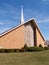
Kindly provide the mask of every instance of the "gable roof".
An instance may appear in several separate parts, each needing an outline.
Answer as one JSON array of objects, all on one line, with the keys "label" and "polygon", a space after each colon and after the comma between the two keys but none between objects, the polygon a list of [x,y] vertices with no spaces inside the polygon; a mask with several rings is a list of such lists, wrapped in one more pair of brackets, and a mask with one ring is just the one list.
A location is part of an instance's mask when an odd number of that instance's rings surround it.
[{"label": "gable roof", "polygon": [[40,30],[41,29],[37,26],[39,25],[37,24],[35,19],[33,18],[32,18],[29,20],[27,21],[30,22],[32,21],[33,25],[35,25],[39,32],[44,41],[45,41],[45,37],[44,36]]},{"label": "gable roof", "polygon": [[37,28],[40,34],[44,41],[45,41],[45,39],[43,35],[38,26],[34,18],[32,18],[30,19],[24,23],[14,27],[0,34],[0,38],[1,37],[9,33],[23,25],[29,22],[32,22]]}]

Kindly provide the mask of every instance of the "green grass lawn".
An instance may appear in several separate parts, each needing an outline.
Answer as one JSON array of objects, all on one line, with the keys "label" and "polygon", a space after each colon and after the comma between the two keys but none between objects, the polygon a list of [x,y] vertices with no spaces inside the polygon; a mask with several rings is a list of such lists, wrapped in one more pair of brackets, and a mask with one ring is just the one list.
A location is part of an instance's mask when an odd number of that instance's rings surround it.
[{"label": "green grass lawn", "polygon": [[13,53],[0,53],[0,65],[49,65],[49,50],[45,51],[35,52],[25,52]]}]

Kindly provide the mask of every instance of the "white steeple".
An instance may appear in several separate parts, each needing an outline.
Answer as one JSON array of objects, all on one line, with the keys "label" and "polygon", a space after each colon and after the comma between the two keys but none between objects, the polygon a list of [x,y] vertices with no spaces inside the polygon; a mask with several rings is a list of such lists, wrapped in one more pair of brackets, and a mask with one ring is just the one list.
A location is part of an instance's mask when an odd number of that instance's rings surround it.
[{"label": "white steeple", "polygon": [[24,22],[23,11],[23,4],[21,7],[21,19],[20,23],[23,24]]}]

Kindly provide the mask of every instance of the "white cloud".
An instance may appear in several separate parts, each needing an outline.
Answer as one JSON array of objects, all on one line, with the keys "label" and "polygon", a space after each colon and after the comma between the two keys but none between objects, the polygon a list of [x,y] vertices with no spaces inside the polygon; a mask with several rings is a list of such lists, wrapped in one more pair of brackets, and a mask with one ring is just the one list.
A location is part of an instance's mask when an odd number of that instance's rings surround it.
[{"label": "white cloud", "polygon": [[39,23],[49,23],[49,18],[45,17],[47,18],[37,19],[38,24]]},{"label": "white cloud", "polygon": [[12,18],[13,18],[17,20],[18,20],[18,16],[12,16]]},{"label": "white cloud", "polygon": [[41,12],[36,11],[29,9],[27,11],[28,14],[25,16],[29,16],[29,15],[36,19],[38,23],[43,23],[41,22],[45,23],[49,23],[49,16],[46,16],[46,13],[45,15]]},{"label": "white cloud", "polygon": [[0,25],[4,25],[4,23],[2,22],[0,22]]},{"label": "white cloud", "polygon": [[0,25],[7,25],[12,23],[12,21],[1,21],[0,19]]},{"label": "white cloud", "polygon": [[29,13],[36,19],[38,23],[49,23],[49,16],[45,16],[47,15],[41,12],[28,10]]},{"label": "white cloud", "polygon": [[41,0],[44,2],[49,2],[49,0]]},{"label": "white cloud", "polygon": [[42,0],[42,3],[46,5],[48,5],[49,4],[49,0]]},{"label": "white cloud", "polygon": [[5,18],[8,14],[9,16],[9,17],[13,15],[18,15],[19,10],[15,7],[8,3],[4,3],[3,6],[5,7],[1,9],[0,7],[0,15],[4,16]]},{"label": "white cloud", "polygon": [[43,5],[49,5],[49,0],[42,0]]}]

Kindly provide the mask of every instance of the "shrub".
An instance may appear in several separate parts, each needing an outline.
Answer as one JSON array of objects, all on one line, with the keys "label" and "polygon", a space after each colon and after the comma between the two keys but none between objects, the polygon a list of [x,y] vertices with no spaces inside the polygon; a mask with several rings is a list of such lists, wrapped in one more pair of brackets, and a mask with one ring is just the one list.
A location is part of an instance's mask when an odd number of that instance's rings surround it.
[{"label": "shrub", "polygon": [[6,54],[7,53],[14,52],[14,49],[5,49]]},{"label": "shrub", "polygon": [[19,52],[19,49],[0,49],[0,52],[3,53],[8,53],[15,52]]},{"label": "shrub", "polygon": [[39,47],[27,47],[26,43],[23,48],[20,49],[20,52],[24,52],[29,51],[27,52],[38,51],[43,51],[44,49],[40,43]]},{"label": "shrub", "polygon": [[28,48],[26,44],[25,44],[23,48],[20,49],[20,52],[24,52],[27,51]]},{"label": "shrub", "polygon": [[49,50],[49,47],[44,47],[45,50]]},{"label": "shrub", "polygon": [[0,52],[4,53],[5,51],[5,49],[0,49]]},{"label": "shrub", "polygon": [[29,52],[36,51],[43,51],[45,49],[42,47],[29,47],[28,50]]}]

